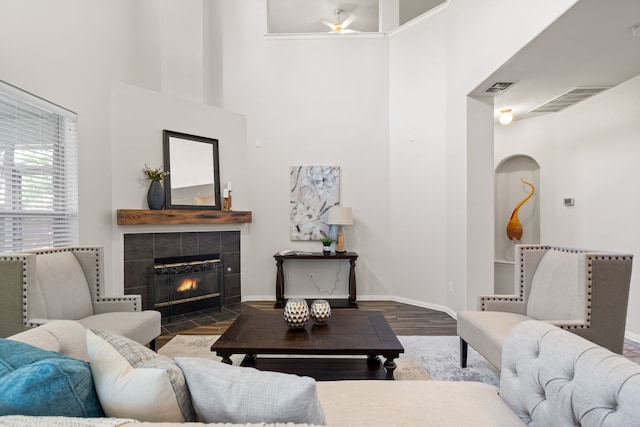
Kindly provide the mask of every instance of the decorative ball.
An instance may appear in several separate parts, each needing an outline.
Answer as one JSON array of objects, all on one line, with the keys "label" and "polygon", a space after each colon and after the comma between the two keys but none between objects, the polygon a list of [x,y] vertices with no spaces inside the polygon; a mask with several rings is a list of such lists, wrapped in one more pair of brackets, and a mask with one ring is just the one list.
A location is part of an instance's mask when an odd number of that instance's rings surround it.
[{"label": "decorative ball", "polygon": [[290,329],[300,329],[304,328],[308,321],[310,316],[309,309],[305,299],[301,298],[293,298],[286,301],[284,309],[284,321]]},{"label": "decorative ball", "polygon": [[331,315],[331,308],[329,302],[325,300],[314,300],[311,305],[310,310],[310,316],[313,320],[315,325],[321,326],[326,324],[329,319]]}]

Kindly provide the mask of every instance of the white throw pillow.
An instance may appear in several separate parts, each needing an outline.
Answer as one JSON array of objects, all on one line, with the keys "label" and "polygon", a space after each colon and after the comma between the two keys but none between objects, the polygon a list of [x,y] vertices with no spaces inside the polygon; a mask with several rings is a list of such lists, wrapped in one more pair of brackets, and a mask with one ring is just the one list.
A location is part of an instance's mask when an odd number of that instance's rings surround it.
[{"label": "white throw pillow", "polygon": [[586,321],[586,258],[584,253],[580,253],[551,249],[543,256],[533,276],[527,309],[527,315],[535,319],[551,321],[556,320],[563,320]]},{"label": "white throw pillow", "polygon": [[106,415],[110,417],[129,418],[151,422],[174,422],[195,421],[195,415],[185,379],[179,367],[170,359],[154,352],[142,345],[127,338],[104,331],[93,331],[88,329],[86,334],[88,351],[92,373],[98,397]]},{"label": "white throw pillow", "polygon": [[316,392],[316,383],[313,378],[281,373],[261,371],[253,368],[233,366],[207,359],[182,357],[176,357],[175,361],[184,372],[191,394],[194,407],[200,421],[208,423],[288,423],[326,424],[325,417]]}]

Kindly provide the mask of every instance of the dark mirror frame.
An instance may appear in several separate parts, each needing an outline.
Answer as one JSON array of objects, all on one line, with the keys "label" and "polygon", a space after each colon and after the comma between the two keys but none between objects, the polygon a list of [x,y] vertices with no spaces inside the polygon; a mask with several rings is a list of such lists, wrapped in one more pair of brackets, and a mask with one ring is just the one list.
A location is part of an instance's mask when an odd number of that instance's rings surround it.
[{"label": "dark mirror frame", "polygon": [[[218,140],[214,139],[167,130],[163,130],[163,145],[164,169],[170,173],[165,178],[165,203],[166,209],[185,209],[200,210],[204,209],[217,210],[221,210],[222,205],[221,200],[219,170],[219,157]],[[172,177],[175,171],[171,167],[172,162],[170,148],[171,138],[175,144],[177,140],[195,141],[205,144],[210,144],[212,147],[212,157],[214,196],[214,205],[208,204],[197,204],[194,199],[194,204],[174,204],[172,200]]]}]

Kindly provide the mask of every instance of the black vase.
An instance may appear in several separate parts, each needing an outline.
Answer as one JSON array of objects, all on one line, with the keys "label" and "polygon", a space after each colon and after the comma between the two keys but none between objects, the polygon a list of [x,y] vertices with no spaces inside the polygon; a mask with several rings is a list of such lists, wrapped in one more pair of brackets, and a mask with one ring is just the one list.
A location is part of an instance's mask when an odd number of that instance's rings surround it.
[{"label": "black vase", "polygon": [[151,181],[147,196],[147,200],[149,208],[153,210],[158,210],[163,208],[165,203],[164,190],[161,183],[158,181]]}]

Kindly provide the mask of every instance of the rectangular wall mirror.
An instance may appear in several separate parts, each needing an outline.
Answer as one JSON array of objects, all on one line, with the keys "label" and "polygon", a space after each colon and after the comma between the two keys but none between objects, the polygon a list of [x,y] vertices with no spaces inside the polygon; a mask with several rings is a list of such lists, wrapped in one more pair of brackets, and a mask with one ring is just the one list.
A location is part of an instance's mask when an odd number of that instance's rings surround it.
[{"label": "rectangular wall mirror", "polygon": [[221,204],[219,176],[218,140],[171,131],[163,130],[163,141],[164,169],[170,173],[165,179],[165,200],[167,209],[221,209]]}]

